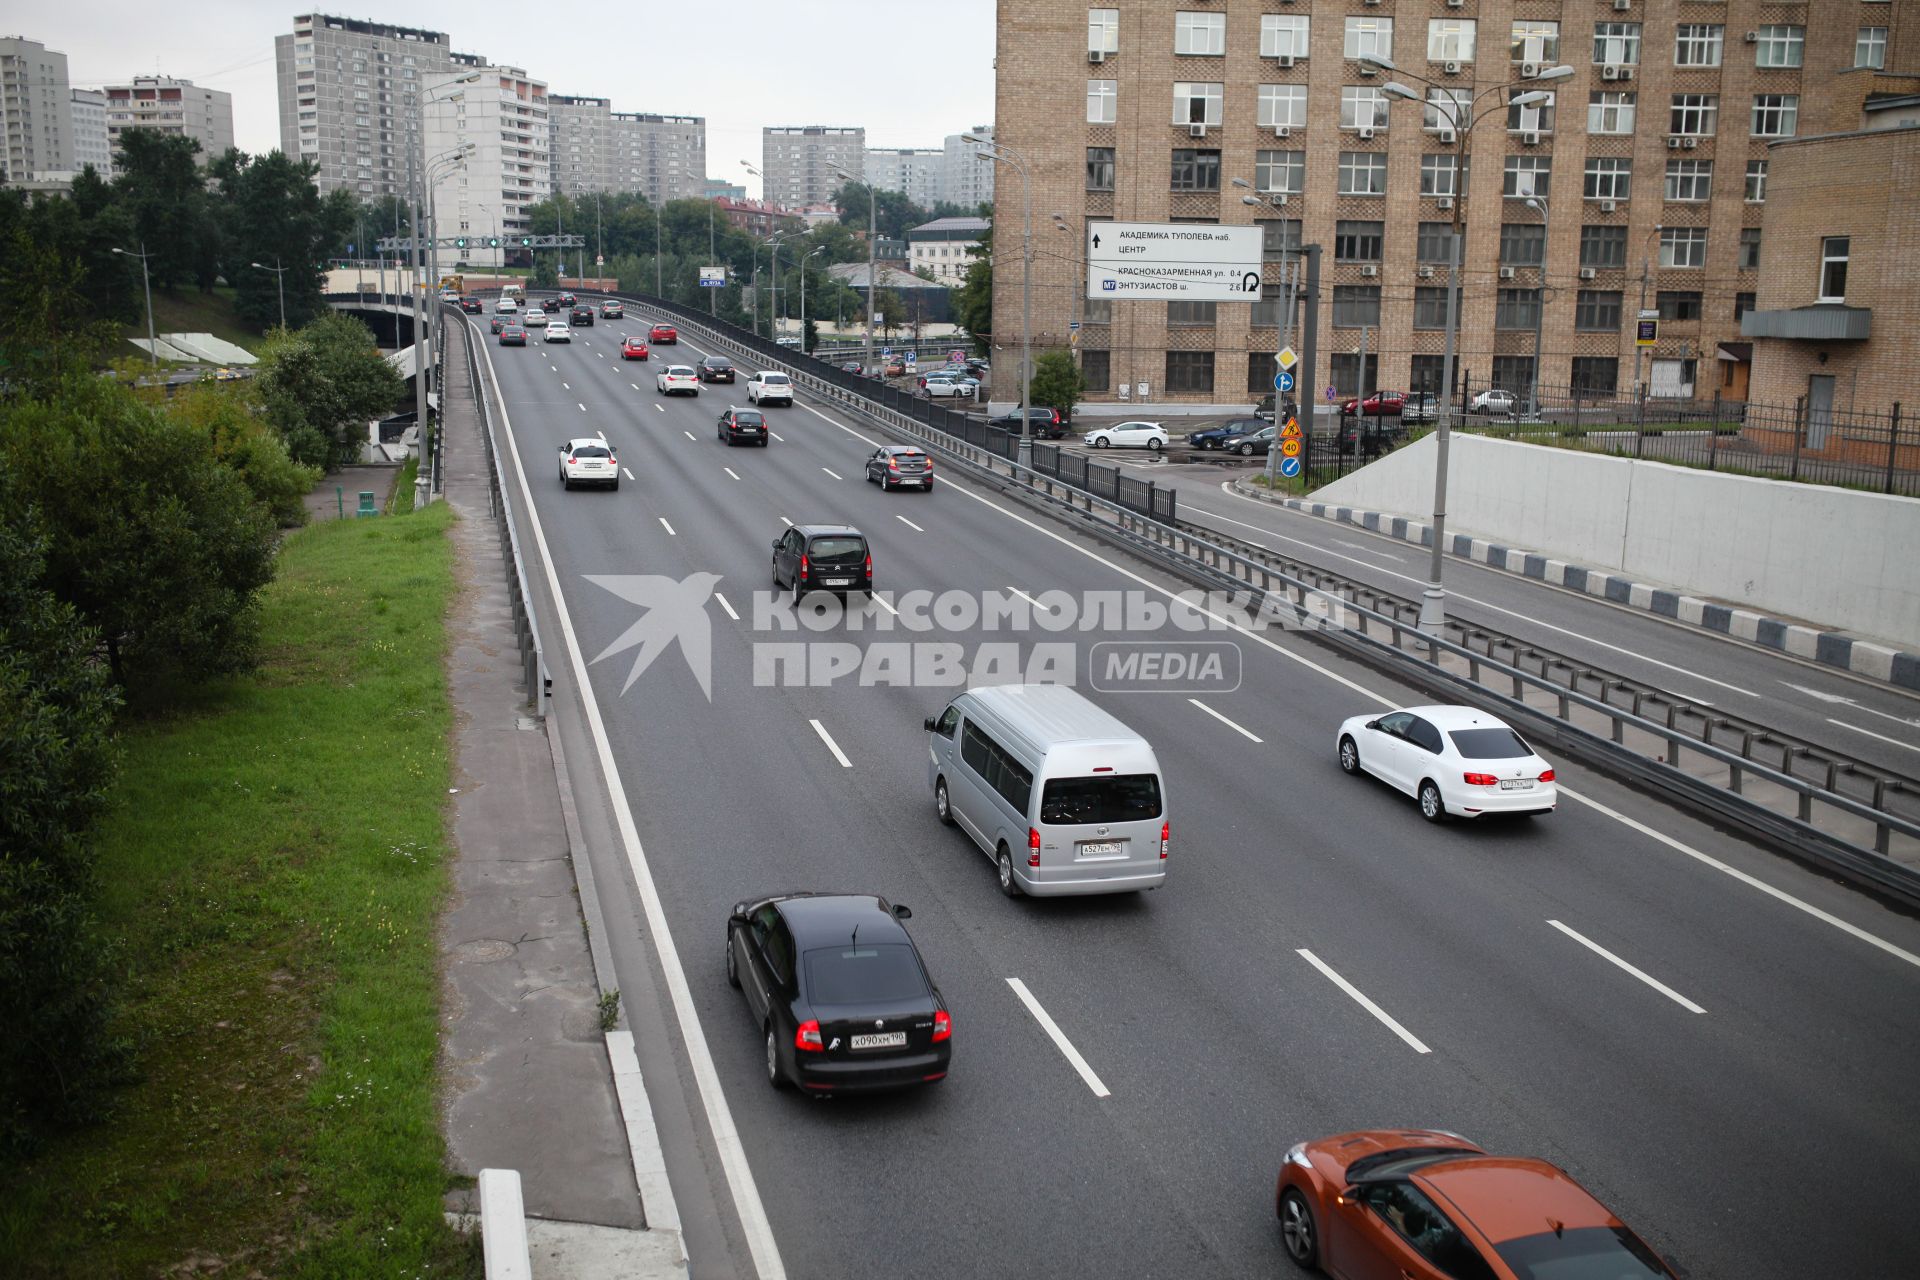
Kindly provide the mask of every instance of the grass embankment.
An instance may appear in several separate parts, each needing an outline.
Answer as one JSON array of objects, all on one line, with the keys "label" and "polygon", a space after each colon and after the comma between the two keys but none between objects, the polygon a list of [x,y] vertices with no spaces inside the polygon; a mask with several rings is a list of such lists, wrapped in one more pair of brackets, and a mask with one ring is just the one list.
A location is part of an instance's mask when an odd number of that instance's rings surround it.
[{"label": "grass embankment", "polygon": [[26,1166],[0,1175],[0,1275],[93,1278],[169,1274],[191,1260],[222,1274],[320,1277],[478,1274],[475,1242],[453,1235],[441,1216],[448,1177],[436,1106],[438,978],[435,920],[443,889],[450,711],[443,672],[444,616],[454,587],[447,507],[401,517],[325,522],[289,536],[264,601],[261,669],[129,720],[122,734],[123,770],[99,842],[104,931],[123,947],[123,1030],[136,1042],[138,1078],[123,1090],[111,1120],[58,1142]]},{"label": "grass embankment", "polygon": [[[152,295],[155,333],[207,333],[257,354],[265,336],[250,329],[239,320],[234,309],[234,290],[227,286],[217,286],[211,294],[203,294],[195,287],[183,287],[171,293],[157,291]],[[131,341],[148,337],[143,295],[141,299],[141,314],[135,323],[122,326],[122,336],[129,341],[120,349],[120,354],[146,359],[146,352]]]}]

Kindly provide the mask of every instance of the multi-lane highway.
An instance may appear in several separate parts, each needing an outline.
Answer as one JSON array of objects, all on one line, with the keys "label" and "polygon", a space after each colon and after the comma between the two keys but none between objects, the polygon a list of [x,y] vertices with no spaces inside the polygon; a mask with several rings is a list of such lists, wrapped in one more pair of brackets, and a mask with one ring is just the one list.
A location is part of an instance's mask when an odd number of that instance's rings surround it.
[{"label": "multi-lane highway", "polygon": [[[1238,687],[1110,694],[1087,687],[1091,646],[1112,639],[1192,641],[1190,633],[991,632],[955,613],[938,631],[877,630],[910,591],[1021,595],[1133,592],[1163,602],[1183,585],[942,466],[934,493],[884,493],[860,478],[879,431],[809,401],[769,413],[776,437],[768,449],[728,449],[713,436],[720,409],[745,402],[744,384],[669,401],[652,390],[662,358],[692,363],[708,349],[694,332],[644,365],[619,359],[619,339],[651,319],[631,305],[627,319],[578,332],[569,347],[481,348],[531,511],[522,515],[559,591],[540,606],[589,854],[698,1275],[763,1274],[776,1254],[789,1275],[1235,1276],[1284,1270],[1271,1199],[1280,1153],[1295,1139],[1373,1125],[1432,1125],[1565,1165],[1693,1277],[1878,1277],[1913,1273],[1906,1192],[1920,1177],[1920,923],[1564,761],[1561,810],[1543,821],[1430,828],[1401,796],[1338,772],[1331,733],[1343,717],[1412,698],[1389,680],[1293,633],[1223,634],[1239,651]],[[802,643],[830,662],[843,645],[954,644],[972,662],[987,644],[1070,645],[1081,689],[1151,739],[1167,772],[1174,849],[1165,890],[1118,899],[1006,900],[977,849],[933,818],[921,721],[946,695],[909,679],[791,684],[773,646]],[[798,887],[878,892],[914,908],[910,927],[955,1015],[953,1074],[919,1094],[819,1101],[768,1088],[757,1030],[723,975],[722,926],[734,901]],[[883,598],[820,630],[785,630],[787,606],[768,604],[770,543],[789,522],[850,521],[869,535]],[[623,643],[663,579],[701,591],[717,575],[699,627],[678,626],[682,646],[711,645],[711,698],[681,652]],[[561,491],[555,446],[602,431],[625,469],[619,492]]]}]

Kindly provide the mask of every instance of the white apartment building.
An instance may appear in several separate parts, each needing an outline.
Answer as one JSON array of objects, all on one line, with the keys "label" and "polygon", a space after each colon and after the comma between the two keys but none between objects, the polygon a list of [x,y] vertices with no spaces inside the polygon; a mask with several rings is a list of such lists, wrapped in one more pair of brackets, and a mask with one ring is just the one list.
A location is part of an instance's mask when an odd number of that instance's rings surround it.
[{"label": "white apartment building", "polygon": [[111,178],[113,171],[113,153],[107,129],[107,97],[104,91],[95,89],[72,88],[70,100],[72,139],[72,163],[76,174],[90,165],[102,179]]},{"label": "white apartment building", "polygon": [[66,178],[74,169],[71,129],[72,111],[67,56],[23,37],[0,37],[0,185],[19,185],[37,180]]},{"label": "white apartment building", "polygon": [[116,149],[124,132],[135,129],[152,129],[168,135],[190,137],[199,143],[203,160],[221,156],[235,144],[231,93],[196,86],[190,81],[156,75],[134,77],[130,83],[105,85],[108,145]]},{"label": "white apartment building", "polygon": [[[552,192],[550,149],[552,140],[547,85],[518,68],[490,66],[433,77],[423,82],[425,155],[439,237],[469,237],[465,260],[478,266],[501,266],[507,245],[530,230],[527,206],[545,200]],[[443,268],[458,260],[443,248],[440,255]],[[486,245],[490,237],[504,242],[497,250]],[[462,163],[449,160],[471,146]]]},{"label": "white apartment building", "polygon": [[876,189],[903,193],[919,207],[930,210],[941,200],[946,160],[944,149],[924,148],[871,148],[866,151],[866,177]]},{"label": "white apartment building", "polygon": [[763,128],[763,155],[761,169],[764,200],[791,208],[828,203],[845,182],[837,173],[843,170],[859,180],[866,177],[866,148],[864,127],[795,126]]},{"label": "white apartment building", "polygon": [[908,229],[906,236],[909,246],[909,266],[917,274],[923,269],[931,273],[936,281],[953,287],[963,283],[968,270],[975,260],[973,253],[992,224],[986,220],[975,217],[946,217]]},{"label": "white apartment building", "polygon": [[[966,134],[953,134],[945,138],[941,199],[971,209],[994,200],[995,164],[982,157],[982,150],[979,145],[965,141]],[[980,125],[965,132],[992,141],[993,125]]]}]

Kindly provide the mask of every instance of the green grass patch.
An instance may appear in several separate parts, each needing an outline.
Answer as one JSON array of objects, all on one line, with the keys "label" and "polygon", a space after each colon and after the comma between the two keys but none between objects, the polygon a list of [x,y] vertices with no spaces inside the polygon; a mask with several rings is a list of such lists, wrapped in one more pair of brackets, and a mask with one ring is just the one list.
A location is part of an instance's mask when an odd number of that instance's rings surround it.
[{"label": "green grass patch", "polygon": [[128,721],[120,737],[125,764],[98,841],[104,931],[122,945],[122,1028],[137,1045],[137,1071],[106,1122],[58,1141],[26,1164],[0,1173],[0,1275],[30,1277],[126,1277],[171,1274],[190,1259],[221,1274],[299,1277],[478,1275],[477,1242],[451,1232],[441,1214],[450,1177],[437,1115],[437,914],[444,891],[450,712],[444,674],[444,618],[454,587],[447,506],[401,517],[321,523],[287,537],[275,581],[263,594],[263,666],[249,676],[219,682]]},{"label": "green grass patch", "polygon": [[410,456],[396,476],[387,498],[386,511],[389,515],[410,514],[414,509],[414,493],[421,460],[416,456]]}]

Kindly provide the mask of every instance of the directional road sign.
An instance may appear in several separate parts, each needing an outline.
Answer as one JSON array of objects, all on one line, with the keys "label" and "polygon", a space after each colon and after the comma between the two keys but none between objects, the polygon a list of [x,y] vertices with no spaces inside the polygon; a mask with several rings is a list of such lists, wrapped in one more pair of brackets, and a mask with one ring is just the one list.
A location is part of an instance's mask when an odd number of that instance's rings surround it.
[{"label": "directional road sign", "polygon": [[699,283],[701,287],[724,287],[726,283],[726,269],[723,265],[713,267],[702,267],[699,271]]},{"label": "directional road sign", "polygon": [[1264,236],[1260,227],[1211,224],[1100,222],[1087,224],[1087,294],[1089,298],[1160,299],[1183,301],[1255,301],[1260,296]]},{"label": "directional road sign", "polygon": [[1300,474],[1301,462],[1298,457],[1283,457],[1279,464],[1279,471],[1282,476],[1289,479],[1295,478]]},{"label": "directional road sign", "polygon": [[1277,391],[1284,393],[1291,392],[1295,386],[1295,377],[1291,372],[1283,371],[1276,374],[1274,384]]}]

